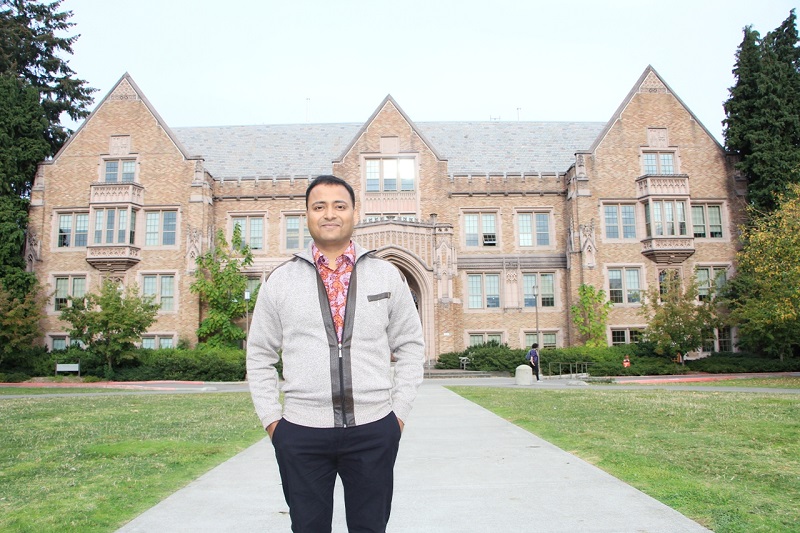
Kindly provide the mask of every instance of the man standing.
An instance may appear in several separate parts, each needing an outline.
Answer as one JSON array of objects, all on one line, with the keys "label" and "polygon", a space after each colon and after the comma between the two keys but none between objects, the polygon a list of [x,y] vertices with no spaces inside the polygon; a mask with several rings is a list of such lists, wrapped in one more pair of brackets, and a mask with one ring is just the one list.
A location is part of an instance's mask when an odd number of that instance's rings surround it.
[{"label": "man standing", "polygon": [[[388,262],[374,256],[351,240],[355,222],[355,193],[349,184],[335,176],[320,176],[310,183],[306,192],[307,223],[313,241],[308,248],[274,270],[260,288],[248,339],[247,370],[255,410],[273,443],[294,532],[331,532],[334,482],[338,474],[343,484],[347,524],[350,532],[384,532],[389,518],[393,491],[393,470],[402,429],[423,378],[424,346],[420,320],[409,289],[399,270]],[[280,357],[283,363],[284,405],[279,404],[278,376],[275,366]],[[394,379],[391,366],[392,355],[396,359]]]}]

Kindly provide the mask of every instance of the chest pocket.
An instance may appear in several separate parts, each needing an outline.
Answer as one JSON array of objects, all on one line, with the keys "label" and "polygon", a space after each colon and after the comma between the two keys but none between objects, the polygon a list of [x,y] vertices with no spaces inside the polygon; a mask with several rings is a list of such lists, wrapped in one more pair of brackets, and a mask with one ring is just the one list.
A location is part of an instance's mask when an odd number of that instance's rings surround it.
[{"label": "chest pocket", "polygon": [[391,297],[391,292],[384,292],[372,295],[368,295],[367,298],[369,302],[372,302],[384,299],[387,299]]}]

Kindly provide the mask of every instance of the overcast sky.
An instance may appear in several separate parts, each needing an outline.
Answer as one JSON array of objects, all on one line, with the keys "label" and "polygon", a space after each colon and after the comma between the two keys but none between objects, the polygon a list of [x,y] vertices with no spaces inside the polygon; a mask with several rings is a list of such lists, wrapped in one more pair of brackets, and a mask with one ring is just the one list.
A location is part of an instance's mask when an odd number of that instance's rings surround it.
[{"label": "overcast sky", "polygon": [[656,2],[637,0],[392,0],[136,0],[63,0],[62,9],[73,11],[73,32],[81,35],[68,62],[78,76],[97,89],[97,103],[127,71],[170,127],[365,121],[389,93],[414,121],[607,121],[648,65],[652,65],[712,133],[722,140],[723,104],[734,81],[731,71],[744,26],[751,25],[763,35],[786,19],[795,2],[780,0],[676,0]]}]

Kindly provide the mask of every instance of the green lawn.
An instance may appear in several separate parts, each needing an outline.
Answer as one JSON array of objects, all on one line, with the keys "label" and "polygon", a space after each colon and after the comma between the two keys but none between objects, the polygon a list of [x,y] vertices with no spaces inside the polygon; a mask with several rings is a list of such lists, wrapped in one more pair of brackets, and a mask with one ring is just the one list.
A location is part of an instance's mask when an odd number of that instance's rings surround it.
[{"label": "green lawn", "polygon": [[739,378],[711,381],[676,382],[682,385],[687,385],[709,387],[719,386],[726,387],[741,387],[764,388],[783,388],[800,389],[800,377],[782,377],[778,378]]},{"label": "green lawn", "polygon": [[474,387],[451,387],[454,391],[563,449],[585,459],[718,533],[800,532],[800,396],[788,394],[742,393],[713,391],[625,390],[577,389],[573,390],[509,389]]},{"label": "green lawn", "polygon": [[0,395],[32,395],[55,394],[65,394],[100,393],[119,392],[127,389],[115,389],[99,387],[7,387],[0,386]]},{"label": "green lawn", "polygon": [[265,436],[257,419],[248,393],[206,393],[202,394],[72,396],[53,398],[0,399],[0,418],[3,428],[0,432],[0,531],[41,533],[70,531],[91,532],[111,532],[192,480]]}]

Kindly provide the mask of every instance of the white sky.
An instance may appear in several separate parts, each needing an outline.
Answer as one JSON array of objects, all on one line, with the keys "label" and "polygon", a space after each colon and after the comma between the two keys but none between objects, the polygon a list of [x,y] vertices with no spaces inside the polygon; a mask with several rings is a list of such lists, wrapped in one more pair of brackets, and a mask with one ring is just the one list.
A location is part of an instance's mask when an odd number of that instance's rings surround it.
[{"label": "white sky", "polygon": [[676,0],[653,2],[638,0],[305,0],[135,0],[64,0],[61,9],[73,11],[73,33],[81,34],[68,63],[78,76],[97,89],[97,103],[127,71],[170,127],[331,122],[364,122],[389,93],[414,121],[528,120],[539,121],[607,121],[650,63],[711,132],[722,141],[723,104],[734,81],[731,71],[744,26],[751,25],[763,35],[786,19],[795,2],[782,0]]}]

